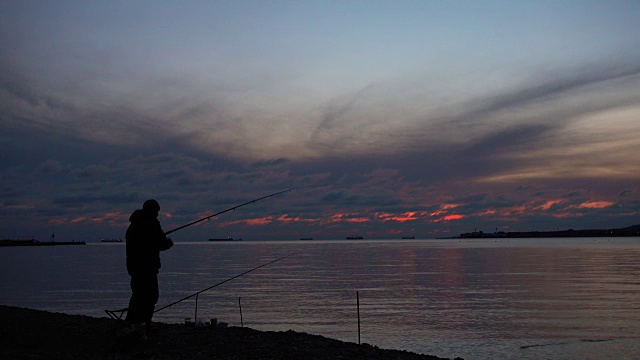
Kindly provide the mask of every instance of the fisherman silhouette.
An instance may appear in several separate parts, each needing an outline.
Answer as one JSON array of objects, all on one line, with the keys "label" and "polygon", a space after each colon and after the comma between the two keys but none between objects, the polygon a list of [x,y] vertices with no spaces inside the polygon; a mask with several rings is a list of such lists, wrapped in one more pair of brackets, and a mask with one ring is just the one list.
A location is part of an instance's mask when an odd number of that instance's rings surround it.
[{"label": "fisherman silhouette", "polygon": [[160,252],[173,247],[173,241],[165,235],[157,218],[161,205],[155,200],[151,199],[144,202],[142,209],[135,210],[130,217],[130,224],[126,232],[126,262],[127,270],[131,278],[130,284],[132,292],[125,321],[130,325],[124,329],[124,335],[134,334],[146,340],[147,330],[152,318],[159,295],[158,280],[157,275],[161,266],[160,257]]}]

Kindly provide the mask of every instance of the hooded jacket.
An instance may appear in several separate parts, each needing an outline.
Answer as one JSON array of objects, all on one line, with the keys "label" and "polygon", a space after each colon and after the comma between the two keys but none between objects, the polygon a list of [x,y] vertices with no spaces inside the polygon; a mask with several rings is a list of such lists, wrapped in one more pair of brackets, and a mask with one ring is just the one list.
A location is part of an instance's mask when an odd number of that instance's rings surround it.
[{"label": "hooded jacket", "polygon": [[129,219],[131,223],[128,228],[126,234],[126,262],[128,273],[132,276],[136,275],[157,274],[161,266],[160,257],[160,252],[168,249],[174,244],[170,239],[166,237],[155,214],[144,209],[140,209],[133,212]]}]

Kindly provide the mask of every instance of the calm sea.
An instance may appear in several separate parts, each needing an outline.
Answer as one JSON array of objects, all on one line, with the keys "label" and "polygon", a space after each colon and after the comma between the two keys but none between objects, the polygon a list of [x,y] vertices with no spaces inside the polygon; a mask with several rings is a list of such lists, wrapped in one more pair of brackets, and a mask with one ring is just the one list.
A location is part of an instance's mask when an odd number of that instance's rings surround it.
[{"label": "calm sea", "polygon": [[[160,276],[160,307],[277,258],[294,253],[298,253],[198,295],[198,314],[205,319],[213,318],[236,326],[243,325],[262,330],[295,330],[358,343],[357,294],[359,298],[361,343],[452,358],[458,356],[468,359],[640,359],[640,238],[602,238],[564,239],[335,241],[223,242],[178,243],[162,255],[163,265]],[[125,244],[97,244],[82,246],[0,248],[0,304],[91,316],[105,316],[104,309],[115,309],[128,306],[129,280],[124,263]],[[166,322],[183,322],[185,317],[194,317],[195,302],[194,298],[157,313],[153,319]]]}]

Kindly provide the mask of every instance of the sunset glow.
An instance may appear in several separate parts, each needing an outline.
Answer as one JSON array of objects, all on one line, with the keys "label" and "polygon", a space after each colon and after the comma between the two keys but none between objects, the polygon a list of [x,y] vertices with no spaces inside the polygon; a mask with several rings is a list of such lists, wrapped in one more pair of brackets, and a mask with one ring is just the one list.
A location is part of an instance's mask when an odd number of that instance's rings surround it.
[{"label": "sunset glow", "polygon": [[387,1],[365,2],[257,2],[253,1],[209,2],[49,2],[8,0],[0,3],[0,108],[0,143],[7,156],[1,157],[0,235],[48,238],[53,227],[60,238],[122,238],[131,213],[152,197],[162,204],[159,219],[164,229],[171,229],[277,191],[292,190],[225,213],[172,235],[177,241],[204,238],[220,229],[248,239],[298,239],[303,233],[325,238],[343,238],[346,233],[365,234],[372,239],[411,233],[418,237],[497,229],[618,228],[639,223],[640,203],[640,40],[637,34],[640,9],[635,2],[477,2]]}]

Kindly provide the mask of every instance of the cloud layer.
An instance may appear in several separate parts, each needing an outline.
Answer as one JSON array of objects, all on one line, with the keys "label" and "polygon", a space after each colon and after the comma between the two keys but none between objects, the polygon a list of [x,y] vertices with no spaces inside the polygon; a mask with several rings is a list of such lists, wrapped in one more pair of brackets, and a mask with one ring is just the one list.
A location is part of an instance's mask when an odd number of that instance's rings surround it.
[{"label": "cloud layer", "polygon": [[[0,38],[7,47],[0,55],[0,132],[2,179],[0,236],[35,236],[43,239],[53,230],[75,238],[121,237],[131,212],[152,196],[161,202],[166,229],[282,189],[299,188],[293,192],[245,208],[184,231],[183,240],[232,235],[260,239],[294,239],[302,236],[341,238],[350,233],[374,238],[397,237],[401,234],[429,237],[481,229],[546,230],[561,227],[583,228],[628,226],[637,222],[640,200],[640,90],[639,43],[624,30],[632,26],[637,7],[617,2],[608,18],[588,8],[604,29],[594,41],[583,37],[582,19],[575,19],[576,29],[567,28],[560,18],[547,18],[556,40],[573,45],[569,55],[548,38],[535,36],[539,28],[518,27],[516,5],[494,10],[515,16],[512,22],[479,20],[448,34],[447,21],[423,25],[423,18],[441,10],[453,24],[466,14],[449,8],[374,7],[369,13],[343,17],[333,9],[282,4],[282,8],[227,6],[155,6],[143,11],[135,5],[124,5],[110,23],[97,16],[107,5],[61,5],[47,10],[66,20],[67,28],[47,14],[44,4],[7,2],[4,6]],[[507,34],[511,31],[531,40],[529,50]],[[475,27],[502,36],[491,39],[467,30]],[[536,4],[523,3],[533,17],[545,14]],[[162,20],[175,25],[175,32],[152,25]],[[229,29],[244,23],[244,36]],[[559,13],[573,14],[575,9],[558,6]],[[408,20],[392,26],[393,14]],[[327,27],[321,18],[336,20],[334,27]],[[297,14],[300,23],[281,14]],[[176,10],[191,22],[173,17]],[[83,13],[90,21],[71,17]]]}]

